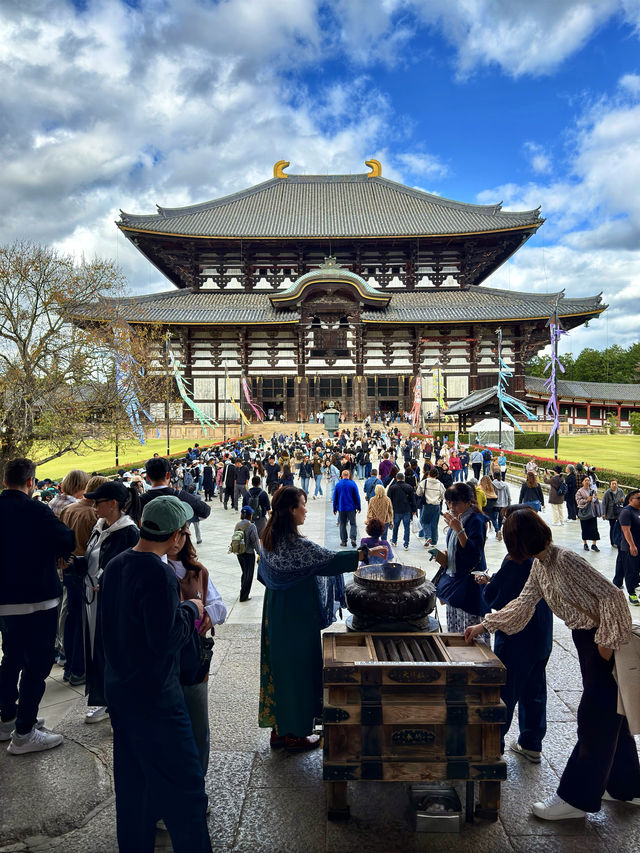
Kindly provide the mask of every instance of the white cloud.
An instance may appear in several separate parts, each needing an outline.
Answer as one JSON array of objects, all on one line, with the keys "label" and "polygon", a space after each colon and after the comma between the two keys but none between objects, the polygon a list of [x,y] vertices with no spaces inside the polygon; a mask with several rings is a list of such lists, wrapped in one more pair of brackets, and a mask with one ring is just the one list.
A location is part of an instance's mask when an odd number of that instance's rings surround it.
[{"label": "white cloud", "polygon": [[496,66],[505,74],[513,76],[550,74],[570,56],[582,48],[602,25],[615,17],[640,31],[640,3],[636,0],[541,0],[533,4],[525,0],[395,0],[383,3],[370,3],[365,0],[333,0],[332,4],[343,27],[343,42],[351,46],[353,58],[364,64],[376,60],[390,64],[412,60],[403,48],[419,29],[427,27],[442,35],[456,52],[456,63],[459,74],[464,76],[483,66]]},{"label": "white cloud", "polygon": [[447,175],[449,171],[448,166],[437,157],[429,154],[411,153],[398,154],[397,160],[412,174],[430,177],[443,177]]},{"label": "white cloud", "polygon": [[87,12],[77,13],[68,1],[41,0],[29,3],[3,4],[0,32],[0,66],[3,82],[0,98],[0,137],[3,206],[13,214],[0,223],[0,241],[27,237],[78,252],[113,255],[114,245],[134,288],[165,287],[167,282],[126,242],[118,239],[114,224],[119,208],[133,212],[153,212],[155,204],[178,206],[222,195],[271,177],[269,164],[283,158],[291,160],[293,173],[366,171],[365,158],[386,153],[384,145],[392,138],[389,104],[366,76],[327,86],[320,98],[312,98],[281,73],[283,69],[317,62],[325,39],[318,17],[316,0],[229,0],[215,5],[192,0],[142,0],[138,9],[116,0],[89,0]]},{"label": "white cloud", "polygon": [[[615,343],[628,344],[639,338],[637,328],[629,319],[640,315],[640,197],[634,189],[640,185],[640,165],[637,154],[640,148],[640,94],[624,83],[624,76],[618,91],[612,98],[600,100],[587,109],[570,137],[573,149],[567,179],[548,183],[510,184],[480,193],[478,200],[482,202],[503,198],[508,209],[527,209],[542,204],[542,214],[548,218],[538,235],[487,283],[493,286],[511,286],[515,289],[546,291],[566,290],[568,297],[602,292],[610,307],[603,318],[571,334],[579,346],[604,346]],[[556,244],[541,249],[539,241],[550,241]]]},{"label": "white cloud", "polygon": [[542,146],[534,142],[529,141],[524,144],[524,151],[530,162],[533,171],[539,174],[545,174],[550,172],[552,168],[551,159]]}]

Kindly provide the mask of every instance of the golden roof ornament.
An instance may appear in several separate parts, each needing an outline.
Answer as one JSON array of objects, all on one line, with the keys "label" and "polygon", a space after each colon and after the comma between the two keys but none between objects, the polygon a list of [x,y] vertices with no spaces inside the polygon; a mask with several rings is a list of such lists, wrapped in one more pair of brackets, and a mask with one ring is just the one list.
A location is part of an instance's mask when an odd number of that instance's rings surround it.
[{"label": "golden roof ornament", "polygon": [[290,166],[290,162],[285,160],[280,160],[275,163],[273,169],[273,177],[283,179],[289,177],[284,171],[284,169]]},{"label": "golden roof ornament", "polygon": [[367,177],[382,177],[382,168],[381,164],[378,160],[374,159],[370,159],[365,161],[365,165],[369,166],[371,170],[367,175]]}]

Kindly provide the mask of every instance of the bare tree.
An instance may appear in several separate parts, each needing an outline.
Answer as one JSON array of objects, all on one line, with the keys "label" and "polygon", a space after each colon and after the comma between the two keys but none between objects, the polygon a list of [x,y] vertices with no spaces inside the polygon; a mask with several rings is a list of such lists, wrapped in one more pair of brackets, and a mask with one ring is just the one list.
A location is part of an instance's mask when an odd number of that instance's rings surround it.
[{"label": "bare tree", "polygon": [[[123,295],[124,279],[114,263],[98,259],[78,263],[50,248],[22,241],[0,249],[0,470],[7,459],[18,456],[32,456],[39,464],[90,445],[92,438],[102,438],[107,428],[118,430],[121,437],[130,437],[133,432],[114,381],[114,358],[117,348],[112,326],[118,322],[115,309],[117,302],[109,298]],[[103,317],[107,323],[77,324],[77,305],[101,303],[101,308],[93,315]],[[144,336],[137,343],[137,358],[142,359]]]}]

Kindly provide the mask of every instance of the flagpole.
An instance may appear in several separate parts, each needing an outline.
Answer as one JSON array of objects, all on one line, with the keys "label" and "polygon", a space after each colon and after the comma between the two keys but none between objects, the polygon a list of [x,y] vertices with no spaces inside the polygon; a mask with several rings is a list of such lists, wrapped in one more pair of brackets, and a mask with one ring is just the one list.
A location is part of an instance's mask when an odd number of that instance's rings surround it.
[{"label": "flagpole", "polygon": [[223,432],[223,440],[226,444],[227,415],[227,407],[226,396],[228,393],[228,389],[229,383],[227,362],[225,360],[225,396],[224,409]]},{"label": "flagpole", "polygon": [[[558,455],[558,445],[559,439],[558,434],[559,430],[557,427],[554,434],[554,459],[557,463]],[[557,398],[558,384],[558,379],[557,370],[554,370],[554,395],[558,409],[558,416],[559,418],[558,396]],[[553,342],[553,357],[557,362],[558,350],[558,336],[554,333]],[[558,315],[559,299],[559,294],[556,298],[554,313],[556,328],[559,321]]]},{"label": "flagpole", "polygon": [[170,346],[169,341],[170,332],[167,331],[165,338],[166,379],[166,447],[167,457],[170,457],[170,390],[171,384],[169,370],[170,370],[169,347]]},{"label": "flagpole", "polygon": [[[503,414],[502,395],[498,393],[499,412],[498,447],[502,448],[502,418]],[[502,330],[500,327],[497,331],[498,337],[498,360],[499,370],[498,383],[500,386],[501,378],[500,370],[502,343]]]}]

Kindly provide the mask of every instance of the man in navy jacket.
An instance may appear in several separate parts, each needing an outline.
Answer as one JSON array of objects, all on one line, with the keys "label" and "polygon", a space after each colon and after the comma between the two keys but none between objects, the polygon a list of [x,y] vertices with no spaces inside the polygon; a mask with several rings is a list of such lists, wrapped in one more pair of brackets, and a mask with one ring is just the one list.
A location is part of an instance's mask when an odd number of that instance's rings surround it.
[{"label": "man in navy jacket", "polygon": [[62,735],[40,730],[45,721],[37,719],[37,712],[55,656],[55,641],[58,617],[57,607],[62,591],[57,571],[57,559],[68,558],[75,546],[75,534],[59,520],[48,506],[31,498],[35,480],[35,465],[28,459],[21,458],[8,461],[5,470],[5,489],[0,496],[0,624],[2,631],[3,658],[0,667],[0,741],[12,740],[7,750],[15,755],[50,749],[62,743]]},{"label": "man in navy jacket", "polygon": [[195,631],[195,621],[203,616],[202,602],[194,599],[180,603],[178,584],[174,571],[161,559],[176,543],[184,543],[192,513],[191,506],[167,494],[151,500],[143,509],[139,543],[113,558],[105,567],[102,589],[102,631],[105,659],[105,690],[114,732],[114,775],[119,853],[154,853],[156,821],[164,819],[175,853],[211,853],[206,820],[207,801],[202,769],[180,683],[180,653]]},{"label": "man in navy jacket", "polygon": [[350,479],[350,470],[346,468],[342,471],[341,478],[336,484],[333,497],[333,512],[338,514],[340,530],[341,547],[347,547],[347,523],[349,521],[351,546],[355,547],[357,535],[356,516],[361,510],[360,494],[356,483]]}]

